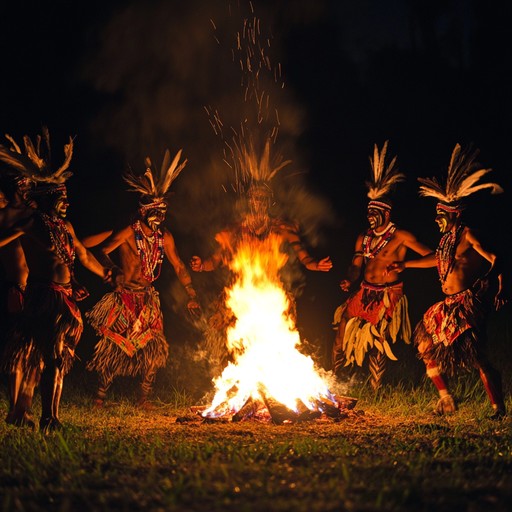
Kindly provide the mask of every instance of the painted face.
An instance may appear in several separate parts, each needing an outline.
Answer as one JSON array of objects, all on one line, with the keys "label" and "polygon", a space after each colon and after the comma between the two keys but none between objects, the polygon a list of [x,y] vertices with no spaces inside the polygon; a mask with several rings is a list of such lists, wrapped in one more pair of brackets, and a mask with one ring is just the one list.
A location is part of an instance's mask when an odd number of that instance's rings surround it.
[{"label": "painted face", "polygon": [[250,211],[253,215],[260,216],[267,216],[268,212],[271,205],[271,199],[269,194],[256,190],[251,193],[248,198]]},{"label": "painted face", "polygon": [[436,216],[435,221],[438,225],[441,233],[447,233],[454,226],[457,219],[457,214],[455,213],[448,212],[438,207],[436,210],[437,215]]},{"label": "painted face", "polygon": [[367,214],[367,218],[371,229],[377,229],[385,224],[387,219],[386,212],[383,210],[377,208],[369,207]]},{"label": "painted face", "polygon": [[247,224],[251,231],[259,235],[268,229],[270,217],[269,216],[269,211],[271,204],[271,196],[267,193],[257,190],[252,190],[248,197],[248,201],[249,213],[246,219]]},{"label": "painted face", "polygon": [[158,206],[149,209],[145,212],[144,221],[152,231],[156,231],[165,219],[167,208],[166,206]]},{"label": "painted face", "polygon": [[53,213],[61,218],[65,218],[67,214],[67,210],[69,206],[69,204],[66,191],[60,191],[55,193],[52,208]]}]

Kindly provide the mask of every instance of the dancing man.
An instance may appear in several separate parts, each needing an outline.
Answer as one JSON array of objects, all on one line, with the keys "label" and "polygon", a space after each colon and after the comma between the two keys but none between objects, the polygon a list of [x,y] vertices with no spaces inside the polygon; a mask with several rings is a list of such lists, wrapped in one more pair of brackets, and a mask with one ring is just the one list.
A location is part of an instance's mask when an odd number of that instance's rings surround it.
[{"label": "dancing man", "polygon": [[292,248],[299,262],[308,270],[326,272],[333,267],[329,256],[318,260],[312,257],[305,248],[300,238],[297,226],[290,222],[282,219],[269,216],[269,210],[273,200],[273,191],[266,182],[259,182],[255,181],[247,188],[247,196],[249,204],[249,211],[242,221],[218,233],[215,238],[218,243],[218,249],[208,258],[203,260],[197,255],[191,258],[191,267],[195,272],[212,271],[222,265],[227,265],[231,259],[240,239],[250,237],[261,240],[272,234],[278,235],[281,240]]},{"label": "dancing man", "polygon": [[170,185],[186,165],[186,160],[180,163],[181,149],[171,163],[170,152],[166,151],[159,176],[147,157],[145,174],[137,176],[130,172],[124,177],[132,190],[140,194],[139,209],[133,222],[111,233],[99,246],[100,258],[111,267],[115,266],[109,255],[117,249],[119,266],[125,281],[112,292],[105,295],[86,315],[88,319],[100,338],[95,348],[92,360],[87,365],[87,369],[99,373],[99,383],[95,403],[102,406],[108,390],[117,376],[141,376],[139,405],[149,406],[147,399],[153,387],[158,369],[165,366],[168,358],[168,344],[165,337],[159,295],[152,284],[160,275],[161,266],[165,255],[173,267],[179,280],[188,294],[188,310],[194,315],[199,314],[200,308],[189,272],[179,256],[172,234],[162,226],[167,210],[167,196]]},{"label": "dancing man", "polygon": [[[18,321],[22,311],[29,270],[20,240],[17,239],[0,249],[0,260],[3,272],[2,291],[0,301],[0,320],[2,327],[2,332],[0,336],[0,355],[4,352],[6,343],[12,329]],[[33,185],[32,180],[13,172],[8,168],[3,176],[2,185],[5,202],[5,207],[0,208],[0,228],[2,232],[10,228],[19,221],[33,215],[35,203],[27,196]],[[6,419],[7,423],[12,423],[14,419],[14,406],[16,402],[23,372],[21,362],[16,369],[12,369],[8,377],[9,401],[9,412]],[[7,136],[8,141],[15,144],[11,147],[13,151],[16,144],[11,136]]]},{"label": "dancing man", "polygon": [[40,377],[41,401],[42,408],[39,427],[44,432],[60,428],[59,407],[65,374],[70,370],[83,329],[82,317],[76,303],[87,296],[87,291],[74,279],[74,266],[76,256],[83,266],[106,281],[110,281],[112,274],[110,269],[101,265],[77,238],[71,223],[65,219],[69,205],[67,197],[66,181],[72,174],[69,169],[73,151],[73,142],[71,138],[64,148],[65,161],[55,172],[52,168],[50,158],[50,139],[48,130],[44,128],[35,145],[28,136],[24,137],[24,153],[18,145],[9,148],[0,145],[0,159],[36,183],[36,188],[31,194],[37,204],[37,210],[4,233],[0,240],[0,247],[19,239],[30,270],[25,294],[23,311],[9,342],[6,358],[6,363],[11,372],[17,371],[21,362],[24,370],[21,384],[13,407],[8,416],[9,422],[18,425],[34,426],[30,413],[34,390]]},{"label": "dancing man", "polygon": [[363,279],[351,296],[335,311],[334,324],[338,324],[335,340],[333,346],[332,361],[333,369],[338,378],[343,378],[343,368],[355,365],[362,366],[367,355],[371,385],[376,390],[381,386],[387,359],[397,360],[390,345],[400,339],[409,344],[411,328],[408,313],[408,301],[403,292],[403,284],[396,271],[387,272],[387,267],[392,261],[404,261],[408,248],[423,256],[433,251],[419,242],[413,234],[396,226],[391,220],[392,205],[389,194],[395,184],[403,180],[405,176],[397,170],[396,155],[386,167],[385,159],[388,146],[387,140],[379,153],[377,145],[374,146],[374,154],[370,160],[372,173],[371,181],[367,183],[369,199],[367,217],[370,227],[358,236],[355,246],[355,252],[345,278],[341,281],[340,288],[347,293],[359,281],[362,273]]},{"label": "dancing man", "polygon": [[[289,259],[290,251],[305,268],[311,271],[328,272],[332,267],[332,262],[329,256],[317,259],[310,255],[299,235],[298,226],[294,223],[279,217],[271,216],[270,211],[274,198],[271,181],[277,172],[290,162],[283,162],[278,158],[271,162],[271,141],[267,140],[263,149],[261,158],[257,158],[253,146],[241,144],[237,147],[235,163],[240,167],[239,187],[247,200],[247,210],[243,212],[241,219],[216,234],[215,239],[218,245],[212,254],[204,259],[196,255],[191,258],[190,265],[194,272],[212,271],[222,266],[228,267],[237,251],[245,244],[257,247],[272,239],[277,240],[280,246],[280,256],[283,260],[281,269]],[[226,350],[225,341],[226,330],[234,321],[233,315],[225,303],[225,297],[222,293],[212,304],[213,313],[209,317],[205,331],[206,345],[214,371],[223,368],[231,356]],[[295,320],[295,300],[290,290],[286,289],[291,309],[289,313]]]},{"label": "dancing man", "polygon": [[[464,208],[464,198],[482,189],[490,189],[492,194],[502,193],[501,187],[495,183],[477,183],[490,169],[482,169],[476,160],[479,151],[470,148],[464,151],[458,143],[452,153],[445,184],[434,178],[420,178],[420,195],[433,197],[438,200],[435,220],[439,227],[442,236],[435,253],[416,260],[395,262],[389,267],[392,272],[399,272],[406,268],[425,268],[437,266],[441,287],[446,298],[430,307],[416,327],[412,337],[426,368],[427,373],[440,395],[435,411],[439,414],[453,413],[456,409],[456,404],[447,387],[444,375],[453,375],[458,368],[477,369],[493,408],[492,419],[499,419],[506,415],[500,374],[490,363],[486,354],[486,330],[485,321],[488,309],[484,292],[487,288],[489,277],[497,277],[498,289],[494,301],[497,310],[506,302],[501,262],[497,256],[483,245],[477,232],[464,224],[462,220],[462,212]],[[487,266],[486,272],[482,273],[483,266]]]}]

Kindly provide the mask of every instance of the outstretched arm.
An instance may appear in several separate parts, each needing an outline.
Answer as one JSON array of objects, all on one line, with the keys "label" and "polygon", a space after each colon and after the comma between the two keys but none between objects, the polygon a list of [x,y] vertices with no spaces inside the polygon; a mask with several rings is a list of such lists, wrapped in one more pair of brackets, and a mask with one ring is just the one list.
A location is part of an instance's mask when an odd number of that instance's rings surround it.
[{"label": "outstretched arm", "polygon": [[110,257],[109,255],[129,239],[132,234],[132,227],[129,225],[121,229],[113,232],[102,242],[97,251],[99,261],[105,266],[111,268],[117,267]]},{"label": "outstretched arm", "polygon": [[112,234],[113,230],[108,230],[103,232],[87,236],[82,238],[81,241],[85,248],[91,248],[97,246],[103,242]]},{"label": "outstretched arm", "polygon": [[180,282],[186,290],[189,300],[187,305],[189,312],[195,316],[199,315],[200,311],[200,306],[197,300],[197,295],[193,286],[191,277],[185,265],[179,256],[177,250],[173,236],[168,230],[164,230],[164,250],[167,257],[174,269]]},{"label": "outstretched arm", "polygon": [[200,256],[195,255],[191,257],[190,263],[191,269],[196,272],[209,271],[213,271],[221,265],[222,259],[221,253],[222,253],[220,248],[208,258],[203,260]]},{"label": "outstretched arm", "polygon": [[197,255],[191,257],[190,264],[193,271],[198,272],[206,271],[207,272],[212,271],[221,266],[225,257],[226,253],[233,252],[232,241],[233,233],[229,230],[224,230],[219,232],[215,235],[215,239],[218,245],[216,249],[211,256],[203,260]]},{"label": "outstretched arm", "polygon": [[294,251],[298,259],[308,270],[326,272],[330,271],[333,265],[329,256],[318,260],[312,257],[305,248],[297,232],[289,226],[286,226],[283,230],[283,235],[288,243]]},{"label": "outstretched arm", "polygon": [[33,217],[29,217],[20,220],[11,227],[0,234],[0,247],[3,247],[15,240],[26,234],[30,229],[33,224]]},{"label": "outstretched arm", "polygon": [[106,282],[112,282],[112,269],[108,266],[102,265],[96,258],[82,243],[76,236],[73,226],[68,222],[65,223],[69,231],[72,236],[75,247],[76,255],[83,266],[100,277]]},{"label": "outstretched arm", "polygon": [[7,231],[0,235],[0,247],[3,247],[7,245],[21,236],[25,233],[21,230],[13,229],[11,229]]},{"label": "outstretched arm", "polygon": [[387,266],[386,270],[389,274],[389,272],[402,272],[406,268],[431,268],[437,265],[436,255],[432,252],[420,258],[412,260],[402,261],[396,261]]},{"label": "outstretched arm", "polygon": [[414,235],[407,231],[403,231],[403,245],[408,248],[412,250],[421,256],[429,255],[434,253],[431,248],[418,241]]}]

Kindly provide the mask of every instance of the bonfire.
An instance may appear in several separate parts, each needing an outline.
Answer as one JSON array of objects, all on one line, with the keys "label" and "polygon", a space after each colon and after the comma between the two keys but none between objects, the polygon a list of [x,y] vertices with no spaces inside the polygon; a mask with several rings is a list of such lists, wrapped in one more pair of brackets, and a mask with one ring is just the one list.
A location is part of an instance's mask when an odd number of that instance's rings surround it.
[{"label": "bonfire", "polygon": [[346,416],[346,411],[355,406],[356,399],[337,396],[330,392],[327,381],[310,356],[301,352],[301,339],[295,324],[293,298],[285,291],[279,274],[287,259],[287,255],[281,251],[281,238],[271,233],[263,239],[247,236],[241,238],[233,256],[231,267],[235,277],[233,285],[227,290],[227,306],[233,313],[236,320],[227,332],[227,349],[232,355],[232,360],[214,381],[215,393],[211,404],[200,414],[205,418],[226,418],[236,421],[249,418],[263,419],[269,418],[276,423],[301,421],[322,417],[337,419]]}]

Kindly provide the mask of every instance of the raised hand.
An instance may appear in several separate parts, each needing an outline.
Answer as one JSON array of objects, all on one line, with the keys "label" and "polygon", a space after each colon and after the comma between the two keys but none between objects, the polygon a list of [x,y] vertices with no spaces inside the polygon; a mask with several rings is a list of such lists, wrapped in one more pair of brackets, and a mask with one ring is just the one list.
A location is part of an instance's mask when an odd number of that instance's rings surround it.
[{"label": "raised hand", "polygon": [[349,291],[352,284],[351,280],[345,279],[340,282],[340,287],[344,292],[348,292]]},{"label": "raised hand", "polygon": [[405,263],[402,261],[395,261],[386,267],[385,275],[387,275],[392,272],[398,272],[398,273],[402,272],[405,268]]},{"label": "raised hand", "polygon": [[317,262],[317,266],[316,270],[319,271],[328,272],[326,271],[332,270],[331,269],[333,265],[331,260],[330,257],[325,257]]}]

